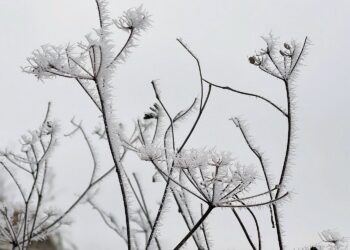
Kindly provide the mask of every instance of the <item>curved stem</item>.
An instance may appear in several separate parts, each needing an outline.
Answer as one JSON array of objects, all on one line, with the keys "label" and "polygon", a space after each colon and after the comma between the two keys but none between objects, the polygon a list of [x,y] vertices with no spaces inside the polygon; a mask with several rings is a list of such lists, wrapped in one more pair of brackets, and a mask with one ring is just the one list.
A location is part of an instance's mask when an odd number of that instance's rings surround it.
[{"label": "curved stem", "polygon": [[124,51],[126,49],[134,34],[134,29],[132,28],[130,32],[127,40],[120,51],[119,52],[110,63],[107,67],[107,69],[113,65],[118,59],[120,56]]},{"label": "curved stem", "polygon": [[[242,134],[245,141],[249,148],[258,159],[262,168],[266,184],[269,191],[270,199],[273,200],[269,178],[268,179],[266,168],[262,157],[258,150],[252,146],[252,144],[249,139],[239,119],[238,118],[234,119],[231,119],[240,130]],[[274,222],[272,207],[270,206],[271,221],[273,229],[275,227]]]},{"label": "curved stem", "polygon": [[253,97],[260,99],[266,102],[271,105],[280,112],[286,117],[288,117],[288,113],[287,113],[284,111],[279,107],[271,101],[266,98],[259,95],[250,93],[237,90],[232,88],[228,86],[221,86],[213,83],[205,79],[202,80],[207,83],[211,86],[222,89],[231,91],[236,93]]}]

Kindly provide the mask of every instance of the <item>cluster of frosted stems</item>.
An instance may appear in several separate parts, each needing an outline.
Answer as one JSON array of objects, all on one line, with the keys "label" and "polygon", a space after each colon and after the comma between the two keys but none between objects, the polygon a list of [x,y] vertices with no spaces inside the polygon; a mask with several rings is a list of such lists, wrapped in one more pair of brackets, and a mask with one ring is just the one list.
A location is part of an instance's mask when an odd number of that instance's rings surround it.
[{"label": "cluster of frosted stems", "polygon": [[[230,153],[224,152],[217,152],[213,150],[196,149],[184,150],[179,153],[169,153],[170,149],[165,150],[152,144],[143,146],[138,149],[138,154],[141,160],[151,161],[165,172],[170,175],[170,171],[165,170],[170,169],[171,165],[177,170],[177,179],[175,174],[171,175],[170,178],[176,178],[175,182],[180,186],[185,185],[184,179],[193,186],[201,197],[209,204],[216,207],[240,207],[254,205],[249,203],[251,199],[266,195],[268,192],[261,193],[256,195],[239,198],[244,195],[249,191],[250,186],[257,180],[257,173],[251,166],[247,167],[240,164],[232,158]],[[162,164],[170,167],[161,167]]]}]

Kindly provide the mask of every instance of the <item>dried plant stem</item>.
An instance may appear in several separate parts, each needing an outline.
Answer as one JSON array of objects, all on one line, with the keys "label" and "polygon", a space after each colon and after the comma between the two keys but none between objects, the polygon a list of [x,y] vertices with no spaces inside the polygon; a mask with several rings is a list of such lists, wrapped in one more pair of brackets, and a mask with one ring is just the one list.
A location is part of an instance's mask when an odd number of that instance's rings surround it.
[{"label": "dried plant stem", "polygon": [[162,198],[157,214],[156,218],[152,227],[151,232],[146,245],[146,249],[149,249],[151,242],[154,236],[154,234],[159,222],[161,214],[163,210],[168,193],[170,189],[169,185],[170,185],[171,180],[170,178],[172,174],[174,168],[172,167],[170,170],[169,176],[167,180],[165,188],[163,194]]},{"label": "dried plant stem", "polygon": [[127,201],[126,192],[124,185],[123,178],[121,170],[120,162],[118,160],[118,156],[119,152],[115,152],[114,148],[112,144],[111,133],[109,124],[107,118],[106,110],[105,109],[106,102],[107,101],[102,98],[102,92],[100,84],[96,82],[98,93],[100,97],[101,103],[102,116],[105,128],[105,129],[107,140],[112,157],[114,163],[116,167],[116,171],[122,195],[123,201],[127,233],[128,245],[128,249],[130,250],[131,248],[131,238],[130,221],[128,207]]},{"label": "dried plant stem", "polygon": [[[43,233],[48,231],[62,221],[62,219],[66,217],[80,202],[91,189],[92,188],[101,181],[107,176],[111,173],[112,173],[115,168],[115,166],[113,166],[113,167],[106,171],[106,172],[93,182],[88,185],[87,187],[81,194],[62,215],[57,218],[47,226],[39,231],[33,234],[33,237],[37,236]],[[39,225],[34,229],[37,229]]]},{"label": "dried plant stem", "polygon": [[174,249],[175,250],[177,250],[181,248],[191,236],[201,225],[208,216],[210,213],[214,208],[214,206],[209,205],[208,209],[206,211],[202,216],[200,219],[188,233],[180,242]]},{"label": "dried plant stem", "polygon": [[[167,198],[170,188],[171,179],[174,168],[174,162],[172,162],[170,167],[169,176],[166,182],[166,184],[162,198],[161,203],[158,210],[156,218],[152,227],[150,235],[146,245],[146,249],[148,249],[152,240],[155,231],[158,225],[160,218],[162,212],[164,207],[166,198]],[[175,142],[174,133],[173,120],[163,103],[160,97],[158,92],[154,81],[152,81],[152,86],[157,99],[166,113],[169,119],[171,125],[172,141],[172,145],[174,151],[175,149]]]},{"label": "dried plant stem", "polygon": [[[291,105],[290,92],[288,82],[287,80],[284,81],[285,85],[286,92],[287,98],[287,107],[288,111],[287,124],[288,128],[287,129],[287,140],[286,149],[282,170],[281,174],[278,186],[282,187],[286,172],[289,157],[290,153],[291,140],[292,132],[292,122]],[[276,230],[278,238],[279,248],[282,250],[284,245],[283,243],[281,227],[279,217],[278,209],[276,204],[272,204],[273,208],[276,225]],[[280,191],[281,189],[279,188],[276,193],[275,198],[279,198]]]},{"label": "dried plant stem", "polygon": [[233,207],[232,209],[231,209],[240,225],[249,243],[253,250],[256,250],[256,248],[246,228],[242,220],[237,212]]},{"label": "dried plant stem", "polygon": [[127,47],[131,40],[134,34],[134,29],[133,27],[130,31],[128,38],[122,48],[119,52],[110,63],[107,67],[107,69],[113,65],[119,58],[120,56],[124,51]]},{"label": "dried plant stem", "polygon": [[[206,226],[206,225],[203,221],[203,224],[201,228],[202,229],[205,240],[206,245],[208,250],[210,250],[210,246],[208,237],[207,233],[208,234]],[[201,204],[201,216],[205,215],[204,214],[203,208],[203,204]]]},{"label": "dried plant stem", "polygon": [[[143,194],[140,182],[135,173],[133,173],[133,176],[137,185],[142,201],[144,209],[144,212],[150,227],[152,227],[152,223],[148,207]],[[157,236],[155,236],[155,239],[158,249],[161,250],[161,246]]]},{"label": "dried plant stem", "polygon": [[209,81],[205,79],[202,80],[207,83],[211,86],[222,89],[231,91],[232,92],[240,94],[257,98],[262,100],[267,103],[271,105],[285,116],[287,117],[288,116],[288,112],[286,112],[281,108],[277,105],[268,99],[262,96],[255,94],[250,93],[237,90],[232,88],[228,86],[222,86],[215,84],[214,83]]},{"label": "dried plant stem", "polygon": [[[245,141],[249,148],[258,159],[263,172],[266,184],[269,191],[270,199],[273,200],[272,193],[271,194],[272,189],[271,187],[269,177],[268,179],[266,168],[263,160],[261,155],[258,150],[253,147],[252,144],[248,138],[248,137],[239,119],[237,117],[236,119],[232,119],[232,120],[239,129],[242,134]],[[270,210],[272,227],[274,228],[275,226],[272,208],[272,206],[270,206]]]}]

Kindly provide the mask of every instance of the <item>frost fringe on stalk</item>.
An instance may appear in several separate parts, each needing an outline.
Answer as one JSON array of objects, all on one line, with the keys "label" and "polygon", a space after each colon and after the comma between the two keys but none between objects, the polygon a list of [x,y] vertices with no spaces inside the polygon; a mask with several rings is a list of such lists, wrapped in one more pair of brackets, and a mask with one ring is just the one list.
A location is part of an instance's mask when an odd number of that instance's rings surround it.
[{"label": "frost fringe on stalk", "polygon": [[[284,43],[278,50],[276,40],[272,36],[264,37],[266,47],[247,59],[250,63],[269,75],[283,82],[286,93],[287,107],[282,107],[262,95],[251,93],[220,85],[206,79],[203,74],[200,60],[183,40],[177,39],[180,45],[197,66],[199,91],[199,96],[176,114],[171,114],[168,109],[166,100],[160,95],[158,82],[150,81],[155,97],[154,103],[141,119],[137,119],[132,135],[126,135],[123,125],[117,121],[113,103],[112,91],[115,87],[111,79],[118,68],[118,64],[123,63],[141,35],[151,25],[150,16],[142,6],[125,11],[120,18],[112,20],[107,9],[107,2],[103,0],[95,0],[97,6],[99,26],[92,33],[85,36],[85,41],[61,46],[45,45],[34,51],[27,61],[29,65],[23,68],[24,72],[35,75],[39,80],[46,80],[58,77],[70,78],[77,83],[99,111],[102,117],[102,125],[93,132],[107,142],[115,166],[97,179],[97,164],[94,148],[81,123],[72,120],[74,130],[68,135],[73,135],[80,132],[88,145],[93,161],[93,172],[88,187],[77,201],[64,213],[48,225],[43,225],[40,230],[35,227],[36,222],[28,221],[22,227],[22,239],[16,239],[16,227],[1,230],[8,238],[10,243],[21,249],[26,249],[32,239],[28,237],[27,228],[34,224],[28,236],[41,237],[48,230],[56,230],[73,207],[83,200],[89,189],[115,169],[123,201],[125,223],[120,223],[112,213],[101,208],[91,195],[84,199],[97,213],[109,229],[122,239],[128,249],[164,249],[161,239],[162,224],[172,200],[176,204],[179,214],[188,230],[173,249],[181,249],[191,238],[197,249],[212,249],[212,242],[208,229],[207,218],[216,207],[233,211],[233,219],[239,224],[246,239],[252,249],[263,249],[263,234],[253,208],[265,208],[277,235],[279,249],[285,249],[280,217],[281,203],[288,194],[286,180],[288,174],[291,151],[293,147],[294,119],[293,81],[306,52],[309,41],[307,37],[301,46],[294,42]],[[251,97],[277,111],[287,122],[285,153],[280,167],[281,173],[277,181],[270,177],[264,155],[252,141],[245,125],[238,117],[230,119],[242,134],[242,138],[258,161],[258,167],[244,166],[239,161],[232,158],[230,152],[219,152],[214,149],[190,149],[187,145],[202,118],[214,89]],[[136,173],[128,173],[122,161],[127,152],[133,153],[141,159],[142,164],[149,165],[153,172],[152,182],[164,181],[161,200],[156,210],[152,211],[142,186],[144,182]],[[115,28],[127,33],[127,37],[121,49],[115,48],[111,35]],[[326,231],[320,234],[323,243],[341,246],[342,239],[333,233]],[[177,130],[183,121],[190,118],[194,119],[183,139],[177,134]],[[3,209],[2,210],[4,227],[9,226],[16,210]],[[238,209],[247,211],[254,224],[254,235],[241,216]],[[31,199],[26,197],[12,173],[8,171],[26,203]],[[252,192],[252,187],[261,179],[264,183],[264,190]],[[31,218],[33,213],[27,206],[19,218]],[[3,154],[8,160],[16,163],[22,159]],[[22,139],[28,144],[33,143],[35,133],[31,133],[31,137]],[[30,158],[23,162],[32,167],[37,161]],[[46,127],[41,136],[49,136],[53,133]],[[34,183],[39,175],[34,173]],[[19,163],[18,168],[27,171]],[[35,193],[35,183],[31,193]],[[27,150],[36,151],[29,146]]]},{"label": "frost fringe on stalk", "polygon": [[[50,119],[50,112],[51,104],[49,103],[45,118],[39,129],[33,130],[22,136],[20,141],[21,145],[21,152],[14,152],[7,150],[0,152],[0,164],[10,178],[12,186],[16,187],[16,191],[19,193],[20,201],[9,197],[1,197],[0,204],[0,247],[23,250],[30,248],[31,244],[37,242],[45,240],[56,232],[62,225],[70,225],[69,214],[78,204],[82,203],[93,188],[114,170],[115,166],[98,176],[96,172],[96,163],[95,154],[91,150],[91,154],[94,163],[90,181],[86,187],[78,196],[66,210],[60,211],[52,208],[50,204],[53,194],[50,193],[50,188],[49,184],[52,178],[50,173],[52,172],[50,161],[52,151],[55,146],[59,129],[58,124]],[[77,127],[83,134],[89,148],[91,149],[88,138],[82,127],[73,122],[71,123]],[[24,177],[30,184],[29,186],[22,183]]]},{"label": "frost fringe on stalk", "polygon": [[[116,20],[109,18],[107,7],[107,2],[102,0],[96,0],[99,19],[99,28],[94,30],[94,34],[90,34],[86,35],[86,41],[77,43],[77,45],[57,46],[48,45],[42,46],[41,50],[34,51],[32,56],[27,59],[29,66],[22,68],[25,72],[36,75],[39,79],[44,79],[56,77],[64,77],[74,79],[102,113],[105,133],[118,177],[118,180],[122,194],[124,206],[126,225],[128,249],[131,249],[131,236],[130,219],[127,194],[129,189],[120,159],[120,155],[122,150],[121,140],[114,112],[112,108],[113,102],[111,93],[113,88],[111,81],[111,77],[115,70],[118,63],[123,62],[132,47],[135,47],[135,41],[142,31],[146,29],[150,24],[149,15],[143,10],[142,6],[126,11],[122,17]],[[114,52],[113,42],[110,37],[113,25],[122,30],[128,32],[128,37],[124,45],[118,52]]]}]

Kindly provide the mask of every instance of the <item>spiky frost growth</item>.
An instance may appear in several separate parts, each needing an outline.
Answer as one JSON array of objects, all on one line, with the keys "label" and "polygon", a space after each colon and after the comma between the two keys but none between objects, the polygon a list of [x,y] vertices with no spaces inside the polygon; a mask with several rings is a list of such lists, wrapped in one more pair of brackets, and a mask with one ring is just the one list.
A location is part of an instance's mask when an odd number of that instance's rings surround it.
[{"label": "spiky frost growth", "polygon": [[[15,249],[28,249],[32,242],[44,239],[50,235],[63,225],[71,224],[68,218],[70,212],[78,205],[94,186],[106,177],[115,169],[114,167],[97,177],[96,168],[95,152],[91,146],[87,137],[81,126],[71,122],[77,127],[73,132],[81,130],[88,145],[94,161],[94,165],[89,184],[77,199],[63,212],[59,212],[51,208],[49,204],[50,195],[48,192],[50,189],[50,157],[56,141],[58,128],[57,124],[49,119],[50,103],[45,118],[41,126],[35,130],[31,130],[20,138],[21,151],[15,153],[8,150],[0,153],[0,167],[3,168],[10,178],[12,186],[15,187],[20,197],[4,197],[0,202],[0,235],[1,243],[8,243]],[[16,173],[20,171],[24,174],[22,175],[29,180],[24,184]]]},{"label": "spiky frost growth", "polygon": [[[136,40],[143,30],[150,26],[150,17],[142,7],[130,9],[118,20],[112,20],[109,16],[107,8],[107,2],[103,0],[96,0],[99,15],[100,27],[94,30],[94,33],[86,35],[86,41],[71,45],[62,46],[44,45],[39,50],[35,50],[27,60],[29,65],[22,68],[24,72],[32,74],[41,80],[50,79],[58,76],[62,77],[75,79],[93,101],[97,107],[101,110],[101,99],[108,100],[112,100],[110,79],[115,69],[115,63],[124,61],[131,48],[136,46]],[[111,33],[110,26],[114,23],[120,28],[129,32],[129,37],[124,45],[117,54],[114,51],[114,47],[113,42],[110,37]],[[109,101],[105,106],[107,110],[110,106]]]},{"label": "spiky frost growth", "polygon": [[327,249],[332,250],[343,250],[347,249],[348,245],[348,240],[344,237],[339,234],[339,233],[332,230],[323,230],[319,235],[323,243],[326,244]]},{"label": "spiky frost growth", "polygon": [[150,145],[145,145],[139,148],[138,151],[138,155],[141,160],[148,161],[161,162],[165,160],[164,151],[164,149],[153,144],[148,144]]},{"label": "spiky frost growth", "polygon": [[93,209],[97,211],[100,216],[107,226],[117,234],[122,239],[126,242],[127,242],[127,235],[125,227],[121,227],[117,221],[117,220],[113,214],[109,213],[106,212],[99,207],[97,205],[92,199],[88,199],[87,202],[91,205]]},{"label": "spiky frost growth", "polygon": [[179,154],[175,156],[174,157],[174,165],[179,168],[189,169],[196,168],[203,168],[207,166],[208,165],[209,157],[208,151],[203,150],[191,149],[189,150],[184,150]]},{"label": "spiky frost growth", "polygon": [[120,29],[129,33],[129,36],[121,51],[113,60],[113,64],[117,63],[121,63],[125,61],[127,56],[132,48],[137,46],[136,42],[142,31],[144,31],[151,26],[150,16],[146,10],[144,10],[142,5],[137,8],[131,8],[124,12],[122,16],[117,19],[113,19],[113,23]]},{"label": "spiky frost growth", "polygon": [[206,201],[209,204],[216,207],[233,207],[242,205],[241,201],[245,200],[249,202],[252,198],[256,198],[270,193],[268,192],[263,192],[263,193],[243,198],[239,198],[239,196],[244,195],[249,191],[249,187],[254,183],[257,178],[257,173],[253,168],[243,166],[234,160],[229,152],[217,152],[213,150],[208,151],[192,149],[193,150],[185,150],[174,157],[174,166],[185,172],[190,181]]},{"label": "spiky frost growth", "polygon": [[269,36],[265,36],[261,38],[266,42],[266,48],[261,50],[254,55],[248,58],[249,62],[254,65],[259,67],[263,71],[279,79],[286,81],[294,79],[296,75],[297,70],[306,54],[306,51],[310,43],[308,38],[306,37],[302,45],[297,44],[295,41],[285,42],[278,51],[277,47],[277,39],[270,34]]},{"label": "spiky frost growth", "polygon": [[[0,190],[6,190],[6,182],[4,176],[3,177],[2,172],[0,172]],[[4,202],[4,201],[7,197],[6,192],[0,192],[0,203]]]},{"label": "spiky frost growth", "polygon": [[[12,205],[8,202],[5,204],[0,204],[0,242],[4,243],[21,245],[23,241],[26,241],[25,248],[28,244],[29,238],[31,235],[30,241],[40,241],[45,239],[51,235],[54,231],[54,230],[63,225],[69,225],[69,221],[62,220],[54,229],[50,230],[45,230],[46,227],[52,223],[58,214],[55,210],[47,210],[43,209],[40,213],[37,213],[34,207],[27,211],[26,210],[25,206]],[[30,233],[33,228],[33,234]],[[23,231],[26,229],[26,232]]]},{"label": "spiky frost growth", "polygon": [[119,19],[115,20],[113,20],[116,26],[121,29],[127,31],[134,29],[136,31],[134,32],[139,32],[143,30],[146,30],[150,25],[150,16],[147,11],[144,10],[142,5],[136,8],[131,8],[124,12],[124,13]]}]

